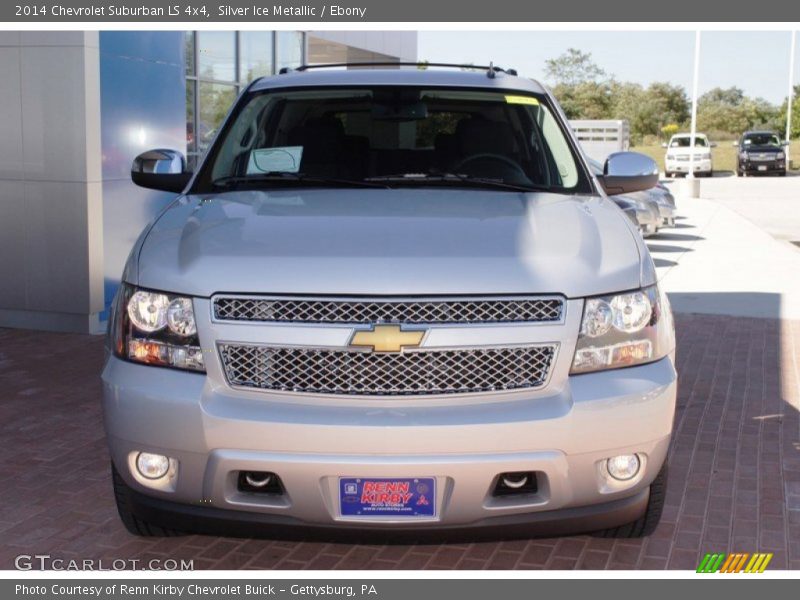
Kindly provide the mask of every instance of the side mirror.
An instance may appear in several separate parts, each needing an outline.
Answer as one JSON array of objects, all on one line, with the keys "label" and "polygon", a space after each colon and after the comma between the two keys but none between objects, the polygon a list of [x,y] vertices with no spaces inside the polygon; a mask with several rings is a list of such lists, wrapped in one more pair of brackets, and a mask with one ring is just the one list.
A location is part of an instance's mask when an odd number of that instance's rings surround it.
[{"label": "side mirror", "polygon": [[659,172],[657,164],[648,156],[634,152],[621,152],[611,154],[606,161],[604,167],[604,174],[597,178],[608,195],[616,195],[630,193],[649,189],[655,186],[659,180]]},{"label": "side mirror", "polygon": [[791,142],[789,141],[783,141],[781,145],[787,147],[789,147],[791,144]]},{"label": "side mirror", "polygon": [[166,149],[153,149],[140,154],[134,159],[131,169],[131,179],[137,185],[146,188],[178,193],[182,192],[188,183],[192,174],[186,170],[186,162],[184,156],[178,151]]},{"label": "side mirror", "polygon": [[711,142],[710,145],[711,148],[717,147],[717,143],[715,142]]},{"label": "side mirror", "polygon": [[661,147],[664,148],[668,148],[668,144],[665,142],[661,144]]}]

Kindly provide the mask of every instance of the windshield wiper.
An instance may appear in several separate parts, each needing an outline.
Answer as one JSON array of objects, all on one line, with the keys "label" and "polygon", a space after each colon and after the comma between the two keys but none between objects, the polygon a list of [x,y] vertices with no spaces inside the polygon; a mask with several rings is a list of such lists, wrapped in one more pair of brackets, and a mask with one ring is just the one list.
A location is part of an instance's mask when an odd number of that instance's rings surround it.
[{"label": "windshield wiper", "polygon": [[277,172],[260,173],[256,175],[247,175],[225,176],[213,180],[212,185],[219,187],[230,187],[240,184],[276,182],[290,182],[306,183],[322,185],[328,184],[335,185],[377,188],[388,188],[388,185],[364,180],[358,180],[316,176],[297,173],[277,171]]},{"label": "windshield wiper", "polygon": [[420,173],[402,173],[404,174],[387,175],[371,177],[365,180],[369,182],[408,183],[451,182],[455,182],[482,187],[498,188],[524,192],[537,191],[548,191],[550,187],[531,184],[514,184],[491,178],[476,177],[453,173],[430,174]]}]

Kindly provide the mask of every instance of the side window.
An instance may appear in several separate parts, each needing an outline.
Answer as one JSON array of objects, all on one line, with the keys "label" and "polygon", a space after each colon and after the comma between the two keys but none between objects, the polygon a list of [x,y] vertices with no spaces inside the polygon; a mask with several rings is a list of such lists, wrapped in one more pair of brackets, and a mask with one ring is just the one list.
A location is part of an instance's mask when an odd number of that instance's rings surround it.
[{"label": "side window", "polygon": [[551,113],[544,107],[538,107],[541,112],[540,119],[542,134],[555,162],[556,167],[561,181],[561,185],[565,188],[571,188],[576,186],[579,179],[578,170],[566,138],[563,134],[557,122]]},{"label": "side window", "polygon": [[211,175],[213,179],[228,175],[240,173],[241,169],[240,158],[247,155],[257,138],[258,116],[267,106],[269,102],[268,96],[263,96],[251,102],[243,109],[242,113],[235,121],[229,134],[226,138],[213,167]]}]

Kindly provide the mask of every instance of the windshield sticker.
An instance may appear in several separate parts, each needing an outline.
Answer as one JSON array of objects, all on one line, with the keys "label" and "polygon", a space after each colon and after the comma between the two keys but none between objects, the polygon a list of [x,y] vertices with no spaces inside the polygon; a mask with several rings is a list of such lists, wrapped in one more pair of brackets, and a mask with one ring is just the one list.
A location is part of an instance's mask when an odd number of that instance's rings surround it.
[{"label": "windshield sticker", "polygon": [[279,172],[295,173],[299,172],[303,150],[303,146],[292,146],[290,147],[282,147],[264,148],[256,149],[251,152],[247,170],[247,175]]},{"label": "windshield sticker", "polygon": [[512,104],[539,105],[539,101],[535,98],[527,96],[505,95],[506,103]]}]

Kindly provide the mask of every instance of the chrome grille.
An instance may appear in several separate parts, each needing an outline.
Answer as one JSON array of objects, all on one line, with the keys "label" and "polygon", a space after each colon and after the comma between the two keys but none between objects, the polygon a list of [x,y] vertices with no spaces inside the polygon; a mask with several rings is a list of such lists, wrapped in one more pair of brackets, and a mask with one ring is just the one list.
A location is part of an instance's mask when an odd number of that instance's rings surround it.
[{"label": "chrome grille", "polygon": [[748,158],[752,161],[771,161],[776,160],[776,154],[772,153],[762,153],[758,154],[750,153]]},{"label": "chrome grille", "polygon": [[215,319],[222,321],[247,321],[270,322],[365,324],[380,323],[421,324],[467,323],[556,322],[563,318],[564,300],[557,297],[530,297],[491,299],[482,298],[478,299],[374,300],[301,298],[271,298],[222,296],[214,298],[213,307]]},{"label": "chrome grille", "polygon": [[218,346],[227,381],[233,386],[285,392],[356,395],[398,396],[482,392],[540,387],[546,382],[556,351],[556,345],[540,345],[459,349],[428,349],[389,353],[364,352],[345,349],[328,349],[223,343]]}]

